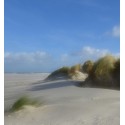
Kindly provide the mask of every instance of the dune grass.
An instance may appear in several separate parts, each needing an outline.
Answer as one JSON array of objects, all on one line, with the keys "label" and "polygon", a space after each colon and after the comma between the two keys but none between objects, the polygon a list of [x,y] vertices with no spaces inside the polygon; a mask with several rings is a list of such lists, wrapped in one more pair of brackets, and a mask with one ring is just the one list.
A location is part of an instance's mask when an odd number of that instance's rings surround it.
[{"label": "dune grass", "polygon": [[81,64],[77,64],[73,66],[69,69],[68,76],[72,79],[74,76],[77,77],[78,73],[75,72],[77,71],[81,71]]},{"label": "dune grass", "polygon": [[114,65],[116,60],[115,59],[113,56],[106,56],[102,58],[101,58],[95,62],[93,67],[93,71],[96,77],[98,77],[103,75],[107,75],[112,71],[110,70],[114,69]]},{"label": "dune grass", "polygon": [[[83,83],[84,81],[83,85],[84,85],[86,81],[86,85],[87,84],[89,83],[90,84],[93,86],[104,87],[110,87],[108,88],[113,87],[120,87],[120,59],[118,59],[115,57],[111,55],[107,55],[103,57],[94,62],[90,60],[86,61],[83,65],[78,64],[71,67],[63,67],[51,73],[49,77],[54,79],[59,76],[65,76],[72,79],[73,76],[78,75],[76,72],[77,71],[81,71],[79,72],[87,73],[88,75],[88,77],[85,82],[84,80]],[[81,85],[82,87],[82,82]]]},{"label": "dune grass", "polygon": [[91,74],[90,73],[90,77],[94,82],[96,84],[99,86],[114,86],[114,79],[112,75],[115,67],[116,59],[116,58],[110,55],[108,55],[106,56],[101,58],[94,63]]},{"label": "dune grass", "polygon": [[82,70],[85,74],[86,73],[90,74],[94,65],[94,62],[90,60],[86,61],[82,66]]},{"label": "dune grass", "polygon": [[114,65],[113,75],[114,81],[115,79],[115,83],[120,89],[120,59],[117,59]]},{"label": "dune grass", "polygon": [[26,105],[30,105],[37,106],[41,104],[36,100],[32,100],[28,97],[26,96],[22,96],[24,97],[21,97],[13,104],[11,109],[9,110],[12,112],[19,111],[17,110],[24,109],[22,108]]},{"label": "dune grass", "polygon": [[70,67],[65,67],[67,66],[63,67],[52,72],[47,78],[52,78],[57,76],[61,74],[61,75],[64,74],[62,75],[67,75],[69,71]]},{"label": "dune grass", "polygon": [[115,59],[117,58],[111,55],[107,55],[103,57],[94,62],[90,61],[90,60],[85,62],[82,67],[83,72],[85,72],[89,74],[89,76],[86,80],[86,81],[80,84],[80,86],[85,86],[83,85],[87,84],[85,85],[90,84],[90,86],[112,88],[120,88],[120,59]]},{"label": "dune grass", "polygon": [[81,66],[82,65],[78,64],[76,65],[75,65],[71,67],[69,67],[65,66],[61,68],[56,70],[49,75],[47,79],[50,78],[51,79],[52,77],[52,79],[57,77],[60,76],[65,76],[69,78],[72,77],[70,76],[75,74],[75,71],[80,71],[81,70]]},{"label": "dune grass", "polygon": [[64,67],[60,68],[57,72],[66,73],[67,74],[70,68],[71,67]]},{"label": "dune grass", "polygon": [[69,73],[74,73],[76,71],[80,71],[81,69],[81,65],[79,64],[75,64],[77,65],[72,66],[69,71]]},{"label": "dune grass", "polygon": [[114,72],[117,73],[121,74],[120,73],[120,59],[117,59],[114,65],[115,69],[114,67]]}]

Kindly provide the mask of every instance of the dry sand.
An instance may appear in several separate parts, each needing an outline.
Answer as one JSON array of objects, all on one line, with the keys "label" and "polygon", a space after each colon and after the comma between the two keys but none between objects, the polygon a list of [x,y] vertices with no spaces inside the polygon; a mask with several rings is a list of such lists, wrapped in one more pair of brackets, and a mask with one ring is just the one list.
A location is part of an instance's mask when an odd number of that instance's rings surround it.
[{"label": "dry sand", "polygon": [[7,113],[5,112],[5,125],[120,125],[120,92],[116,90],[91,88],[81,88],[76,86],[77,82],[72,80],[68,80],[62,79],[54,81],[41,81],[48,76],[48,74],[36,73],[34,74],[5,74],[5,111],[7,110],[11,107],[15,100],[16,100],[21,96],[25,94],[30,96],[31,98],[40,99],[38,100],[44,103],[39,107],[26,106],[25,109],[18,111],[14,113]]}]

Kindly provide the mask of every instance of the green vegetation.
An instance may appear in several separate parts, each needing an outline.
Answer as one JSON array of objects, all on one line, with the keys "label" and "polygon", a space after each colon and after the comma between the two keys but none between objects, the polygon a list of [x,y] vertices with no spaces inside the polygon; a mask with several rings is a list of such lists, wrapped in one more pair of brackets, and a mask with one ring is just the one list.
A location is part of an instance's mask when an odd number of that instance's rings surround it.
[{"label": "green vegetation", "polygon": [[79,64],[75,65],[71,67],[63,67],[57,70],[52,73],[51,74],[48,78],[52,78],[55,79],[56,77],[60,77],[65,76],[69,78],[71,78],[76,75],[78,75],[76,71],[80,71],[88,74],[88,78],[82,83],[80,83],[80,86],[86,85],[89,86],[106,87],[111,88],[120,88],[120,59],[116,59],[116,58],[110,55],[108,55],[101,58],[94,62],[90,60],[86,61],[82,66]]},{"label": "green vegetation", "polygon": [[85,73],[86,73],[90,74],[92,70],[94,63],[93,61],[89,60],[85,62],[82,67],[82,71]]},{"label": "green vegetation", "polygon": [[92,70],[90,74],[89,79],[91,79],[92,82],[93,80],[93,85],[94,85],[102,87],[118,87],[118,83],[120,86],[120,82],[118,79],[116,82],[116,75],[120,77],[120,71],[119,73],[120,69],[120,59],[119,61],[114,57],[110,55],[108,55],[106,56],[101,58],[94,63]]},{"label": "green vegetation", "polygon": [[114,65],[113,76],[113,77],[115,81],[116,86],[120,87],[120,59],[119,59],[117,60],[116,61]]},{"label": "green vegetation", "polygon": [[95,83],[100,86],[112,86],[113,84],[112,72],[113,72],[115,61],[116,63],[116,59],[112,56],[108,55],[109,56],[106,56],[100,59],[95,62],[93,68],[92,67],[92,72],[90,76],[94,82]]},{"label": "green vegetation", "polygon": [[114,65],[115,69],[114,67],[114,72],[117,73],[119,73],[120,76],[120,59],[117,59]]},{"label": "green vegetation", "polygon": [[95,62],[93,62],[89,60],[84,63],[82,67],[83,72],[88,73],[89,75],[89,77],[84,82],[80,84],[80,86],[84,86],[85,85],[101,87],[116,88],[120,88],[120,59],[116,59],[116,58],[110,55],[108,55],[106,56],[101,58]]},{"label": "green vegetation", "polygon": [[41,104],[37,102],[39,101],[29,99],[27,96],[22,96],[24,97],[19,98],[13,105],[11,109],[12,112],[17,111],[21,109],[26,105],[37,105]]},{"label": "green vegetation", "polygon": [[70,68],[68,67],[63,67],[51,73],[51,75],[54,75],[58,73],[68,74]]},{"label": "green vegetation", "polygon": [[49,75],[47,79],[55,79],[59,77],[65,76],[66,77],[71,78],[71,75],[75,74],[75,71],[80,71],[81,70],[81,66],[82,65],[78,64],[76,65],[75,65],[71,67],[63,67],[53,72]]},{"label": "green vegetation", "polygon": [[81,65],[79,64],[72,66],[69,71],[70,74],[72,74],[76,72],[76,71],[80,71],[81,69]]},{"label": "green vegetation", "polygon": [[63,67],[59,69],[58,69],[50,74],[47,78],[48,79],[54,79],[59,77],[60,76],[64,76],[68,77],[68,72],[69,74],[70,67]]},{"label": "green vegetation", "polygon": [[68,73],[70,68],[68,67],[63,67],[58,70],[56,71],[59,72],[67,74]]}]

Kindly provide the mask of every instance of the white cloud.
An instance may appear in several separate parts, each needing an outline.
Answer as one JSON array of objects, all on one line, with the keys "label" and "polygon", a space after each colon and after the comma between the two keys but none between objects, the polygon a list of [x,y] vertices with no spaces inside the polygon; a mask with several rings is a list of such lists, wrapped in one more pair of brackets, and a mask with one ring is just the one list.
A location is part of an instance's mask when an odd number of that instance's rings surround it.
[{"label": "white cloud", "polygon": [[69,54],[62,54],[61,57],[61,61],[65,62],[66,61],[68,60],[69,56]]},{"label": "white cloud", "polygon": [[[47,53],[42,51],[40,52],[29,52],[31,53],[26,52],[14,53],[9,52],[5,52],[4,56],[5,68],[5,72],[40,72],[45,72],[52,71],[60,67],[65,66],[71,66],[79,63],[83,64],[85,62],[83,61],[89,60],[89,59],[94,61],[101,57],[112,53],[109,50],[105,49],[99,49],[93,48],[89,46],[85,46],[79,51],[78,51],[71,53],[67,53],[59,55],[55,57],[53,54],[53,56]],[[119,53],[115,53],[117,54],[112,54],[114,55],[118,57],[119,57]]]},{"label": "white cloud", "polygon": [[120,35],[120,27],[118,26],[114,26],[112,30],[112,35],[115,37],[119,37]]},{"label": "white cloud", "polygon": [[13,61],[18,62],[22,63],[20,62],[25,63],[23,62],[31,63],[42,62],[43,60],[44,58],[44,60],[48,58],[50,56],[45,52],[33,52],[29,53],[25,52],[16,53],[6,52],[4,56],[5,62],[15,62]]},{"label": "white cloud", "polygon": [[109,31],[104,34],[109,35],[115,37],[119,37],[120,35],[120,26],[117,26],[117,25],[113,27],[112,30]]},{"label": "white cloud", "polygon": [[5,72],[23,72],[27,71],[25,72],[30,71],[28,72],[32,71],[30,72],[35,71],[49,71],[54,63],[53,58],[48,53],[44,52],[29,52],[31,53],[26,52],[14,53],[9,52],[5,52],[4,56],[5,68]]},{"label": "white cloud", "polygon": [[98,59],[107,55],[112,55],[116,57],[119,57],[120,54],[118,53],[113,53],[111,52],[107,49],[101,49],[95,48],[88,46],[86,46],[81,49],[81,50],[70,53],[64,54],[61,56],[60,55],[61,59],[60,57],[61,60],[58,60],[62,66],[71,66],[79,63],[83,64],[86,60],[91,60],[96,61]]},{"label": "white cloud", "polygon": [[93,48],[89,46],[87,46],[83,47],[80,51],[75,52],[71,54],[73,57],[73,58],[77,57],[78,58],[79,57],[80,62],[82,62],[90,59],[91,60],[95,61],[96,60],[99,58],[104,56],[110,54],[114,56],[119,57],[119,53],[112,53],[107,49],[101,49]]},{"label": "white cloud", "polygon": [[82,56],[87,57],[85,56],[97,57],[106,56],[104,55],[111,53],[106,49],[101,49],[103,50],[99,49],[93,48],[89,46],[84,46],[86,47],[82,47],[84,48],[78,52],[73,53],[72,55],[78,56]]},{"label": "white cloud", "polygon": [[99,49],[98,49],[87,46],[88,47],[84,47],[81,52],[82,54],[87,55],[93,56],[100,57],[104,56],[110,53],[107,49],[101,49],[103,50]]}]

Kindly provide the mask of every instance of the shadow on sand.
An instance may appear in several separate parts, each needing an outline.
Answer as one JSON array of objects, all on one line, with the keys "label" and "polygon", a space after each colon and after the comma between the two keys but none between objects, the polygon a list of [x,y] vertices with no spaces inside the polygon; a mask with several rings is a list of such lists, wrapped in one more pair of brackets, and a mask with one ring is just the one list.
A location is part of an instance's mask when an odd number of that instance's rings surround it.
[{"label": "shadow on sand", "polygon": [[63,87],[73,86],[77,86],[79,82],[77,81],[73,81],[69,80],[71,81],[64,80],[62,81],[53,81],[48,83],[46,82],[42,83],[38,85],[37,83],[35,87],[34,85],[33,87],[28,90],[30,91],[37,91],[42,90],[51,89]]}]

